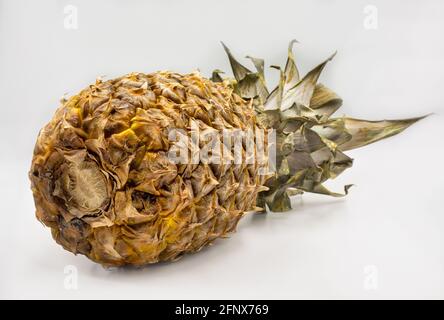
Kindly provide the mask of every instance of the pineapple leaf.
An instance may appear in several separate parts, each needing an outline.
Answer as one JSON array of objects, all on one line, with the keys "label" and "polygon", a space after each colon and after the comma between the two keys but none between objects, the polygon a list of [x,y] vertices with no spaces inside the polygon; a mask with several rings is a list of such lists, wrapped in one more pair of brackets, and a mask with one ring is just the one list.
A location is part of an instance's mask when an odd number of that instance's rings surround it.
[{"label": "pineapple leaf", "polygon": [[349,184],[344,186],[344,194],[331,191],[323,185],[319,183],[320,184],[316,184],[309,188],[300,187],[301,190],[312,193],[316,193],[336,197],[342,197],[347,195],[348,194],[348,190],[353,186],[353,184]]},{"label": "pineapple leaf", "polygon": [[286,91],[296,85],[299,81],[299,72],[295,62],[295,59],[293,53],[293,45],[298,42],[297,40],[293,40],[289,42],[288,51],[288,57],[284,71],[286,80],[285,83],[284,91]]},{"label": "pineapple leaf", "polygon": [[367,121],[365,120],[350,118],[343,118],[345,129],[351,136],[350,140],[340,145],[340,149],[344,151],[361,147],[383,139],[392,136],[401,132],[416,122],[426,117],[427,116],[398,120]]},{"label": "pineapple leaf", "polygon": [[285,82],[285,75],[284,73],[279,66],[270,66],[273,68],[279,70],[280,74],[280,78],[278,86],[270,93],[266,100],[264,104],[264,109],[267,110],[273,110],[280,109],[282,102],[284,88]]},{"label": "pineapple leaf", "polygon": [[267,204],[271,211],[276,212],[283,212],[291,210],[291,203],[290,198],[286,191],[286,188],[282,188],[280,189],[279,189],[267,199],[265,200]]},{"label": "pineapple leaf", "polygon": [[246,75],[252,73],[250,70],[238,62],[231,53],[230,49],[222,42],[221,43],[228,56],[233,73],[236,80],[239,81],[243,79]]},{"label": "pineapple leaf", "polygon": [[331,119],[326,122],[316,125],[315,125],[310,128],[318,134],[318,135],[323,137],[339,145],[343,144],[348,141],[352,138],[351,134],[346,130],[345,125],[343,118],[339,118],[337,119]]},{"label": "pineapple leaf", "polygon": [[281,109],[283,111],[290,108],[295,104],[297,105],[301,105],[305,107],[309,107],[311,99],[313,95],[317,81],[323,69],[328,62],[333,59],[336,54],[336,52],[312,70],[303,78],[295,85],[284,93]]},{"label": "pineapple leaf", "polygon": [[269,95],[268,88],[267,90],[264,72],[264,60],[262,59],[256,58],[249,56],[246,57],[251,60],[253,63],[257,71],[258,79],[256,82],[256,91],[258,96],[260,100],[260,104],[263,105]]},{"label": "pineapple leaf", "polygon": [[245,77],[236,84],[236,89],[240,95],[244,98],[249,99],[256,98],[254,97],[259,96],[258,89],[258,83],[260,80],[258,75],[254,73],[250,73],[250,74],[245,75]]},{"label": "pineapple leaf", "polygon": [[317,84],[314,90],[310,103],[310,107],[314,112],[315,114],[327,119],[336,111],[341,107],[342,103],[342,99],[334,92],[328,88],[321,84]]},{"label": "pineapple leaf", "polygon": [[246,56],[246,58],[250,59],[254,65],[258,73],[263,80],[265,80],[264,73],[264,60],[259,58],[255,58],[251,56]]},{"label": "pineapple leaf", "polygon": [[224,72],[218,69],[214,69],[216,70],[213,70],[212,75],[210,79],[214,82],[223,82],[223,79],[220,74],[223,74]]},{"label": "pineapple leaf", "polygon": [[289,42],[287,62],[283,70],[278,66],[270,66],[280,71],[279,84],[267,95],[264,74],[264,60],[247,56],[253,63],[257,72],[253,73],[235,60],[228,48],[224,45],[236,79],[234,88],[243,98],[253,99],[258,123],[266,127],[276,129],[276,174],[267,181],[268,190],[259,194],[257,205],[263,208],[267,207],[272,211],[286,211],[291,209],[290,196],[307,192],[322,194],[337,197],[345,196],[352,185],[345,185],[343,194],[331,191],[322,184],[327,180],[335,178],[353,164],[353,160],[342,152],[372,143],[399,133],[423,117],[400,120],[369,121],[345,117],[329,118],[342,106],[342,99],[330,89],[317,82],[322,71],[328,62],[334,57],[336,52],[309,72],[301,80],[293,54],[293,46],[297,41]]}]

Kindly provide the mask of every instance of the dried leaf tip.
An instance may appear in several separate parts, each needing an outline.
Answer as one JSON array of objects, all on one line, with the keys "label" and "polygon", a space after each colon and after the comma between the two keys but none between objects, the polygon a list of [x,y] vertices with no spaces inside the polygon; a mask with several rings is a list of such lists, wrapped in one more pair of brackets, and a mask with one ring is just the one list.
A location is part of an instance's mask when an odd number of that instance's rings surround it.
[{"label": "dried leaf tip", "polygon": [[428,115],[406,119],[392,120],[371,121],[351,118],[343,118],[345,129],[351,136],[351,139],[340,146],[341,150],[345,151],[354,149],[373,143],[400,133],[416,122],[430,116]]},{"label": "dried leaf tip", "polygon": [[228,56],[230,64],[232,68],[235,79],[238,81],[242,80],[246,75],[252,73],[249,69],[244,66],[235,59],[230,50],[222,41],[221,43],[224,49]]}]

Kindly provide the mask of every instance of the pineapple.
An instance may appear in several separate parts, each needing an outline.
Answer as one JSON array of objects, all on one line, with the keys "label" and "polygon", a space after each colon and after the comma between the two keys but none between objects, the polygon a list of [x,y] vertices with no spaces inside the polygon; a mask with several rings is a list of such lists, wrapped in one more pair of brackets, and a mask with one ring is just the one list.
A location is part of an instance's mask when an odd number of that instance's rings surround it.
[{"label": "pineapple", "polygon": [[[343,102],[332,90],[316,81],[331,56],[303,77],[299,76],[292,50],[294,40],[289,45],[287,62],[283,69],[276,67],[280,73],[279,84],[269,93],[265,81],[263,59],[249,57],[256,69],[252,71],[238,62],[224,44],[235,77],[223,79],[219,70],[213,72],[210,80],[196,72],[185,75],[164,71],[149,74],[133,73],[106,82],[100,79],[68,100],[63,99],[53,118],[40,132],[36,144],[29,175],[35,202],[37,219],[50,228],[55,241],[69,251],[82,254],[105,266],[142,265],[179,259],[183,254],[198,251],[218,238],[224,237],[235,230],[237,223],[248,212],[291,210],[290,196],[307,192],[338,196],[346,195],[350,185],[345,186],[344,193],[331,192],[322,183],[337,176],[352,165],[352,160],[343,152],[397,134],[421,118],[387,121],[367,121],[345,117],[331,118]],[[178,145],[170,138],[171,128],[190,134],[194,126],[203,131],[220,133],[226,130],[258,132],[262,129],[268,158],[239,163],[229,162],[189,161],[179,164],[171,160],[172,149]],[[242,140],[240,153],[245,161],[248,145]],[[253,147],[257,150],[259,139],[253,139]],[[272,148],[276,151],[273,159],[269,152]],[[226,142],[219,136],[220,145]],[[199,141],[196,147],[203,148]],[[273,142],[270,133],[274,133]]]}]

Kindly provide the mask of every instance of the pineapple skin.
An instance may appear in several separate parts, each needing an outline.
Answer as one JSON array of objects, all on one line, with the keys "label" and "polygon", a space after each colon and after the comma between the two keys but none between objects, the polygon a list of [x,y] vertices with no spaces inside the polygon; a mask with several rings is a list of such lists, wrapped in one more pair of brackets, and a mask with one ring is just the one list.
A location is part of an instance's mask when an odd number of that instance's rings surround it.
[{"label": "pineapple skin", "polygon": [[104,266],[141,265],[177,259],[185,253],[198,251],[215,240],[234,231],[241,217],[247,212],[255,209],[258,193],[265,189],[266,176],[257,173],[268,164],[261,163],[236,165],[199,163],[195,164],[173,164],[167,158],[171,145],[167,129],[176,128],[190,132],[191,121],[195,121],[201,130],[248,129],[264,128],[256,121],[252,103],[240,98],[226,82],[214,82],[194,73],[183,75],[166,71],[149,74],[134,73],[108,81],[99,80],[68,100],[64,100],[52,119],[40,132],[36,144],[29,175],[35,202],[37,219],[50,228],[54,239],[68,251],[82,254]]}]

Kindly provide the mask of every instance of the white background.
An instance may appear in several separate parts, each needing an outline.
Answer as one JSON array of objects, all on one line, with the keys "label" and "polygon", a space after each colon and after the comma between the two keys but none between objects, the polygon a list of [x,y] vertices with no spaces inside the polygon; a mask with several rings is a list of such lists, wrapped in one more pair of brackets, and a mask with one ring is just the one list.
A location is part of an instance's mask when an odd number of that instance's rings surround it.
[{"label": "white background", "polygon": [[[443,185],[444,88],[443,1],[350,1],[270,1],[209,1],[203,0],[133,1],[34,1],[0,0],[0,215],[0,298],[145,298],[149,299],[178,298],[272,298],[444,298],[444,234]],[[215,68],[228,70],[228,62],[218,40],[224,40],[239,57],[249,54],[265,58],[268,65],[285,63],[287,42],[294,37],[300,41],[294,50],[303,73],[337,49],[338,54],[325,70],[320,80],[340,94],[346,103],[339,113],[368,119],[399,118],[435,113],[397,137],[349,153],[355,160],[355,166],[330,185],[337,190],[347,183],[356,183],[348,197],[341,199],[312,195],[295,198],[293,212],[246,216],[231,239],[218,241],[214,246],[174,263],[154,265],[140,270],[106,270],[83,257],[66,252],[51,239],[50,232],[34,218],[34,206],[27,176],[37,132],[51,117],[60,97],[66,92],[73,94],[102,75],[113,77],[133,71],[148,72],[164,69],[186,72],[199,68],[206,76]],[[78,10],[78,30],[64,29],[65,5],[74,5]],[[378,10],[378,28],[370,31],[364,27],[366,5],[374,5]],[[71,264],[78,272],[77,290],[65,286],[67,268]],[[276,79],[276,72],[269,71],[272,79]]]}]

